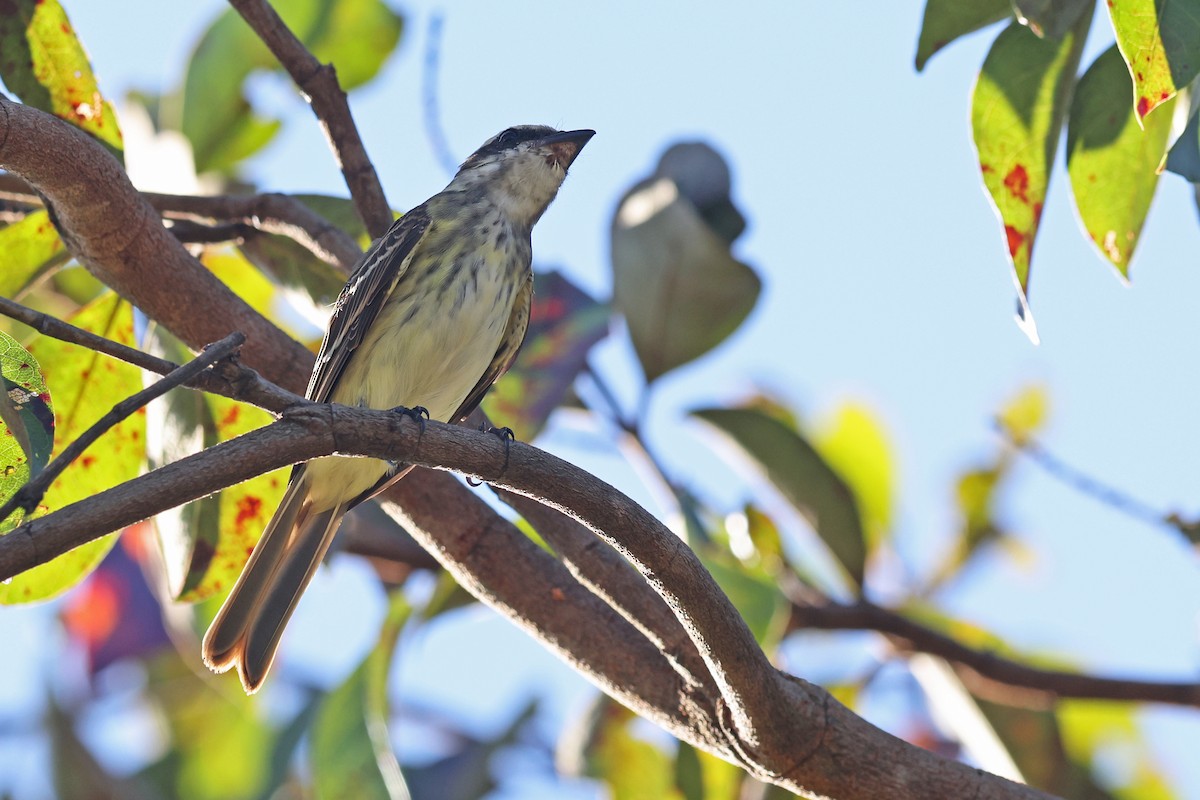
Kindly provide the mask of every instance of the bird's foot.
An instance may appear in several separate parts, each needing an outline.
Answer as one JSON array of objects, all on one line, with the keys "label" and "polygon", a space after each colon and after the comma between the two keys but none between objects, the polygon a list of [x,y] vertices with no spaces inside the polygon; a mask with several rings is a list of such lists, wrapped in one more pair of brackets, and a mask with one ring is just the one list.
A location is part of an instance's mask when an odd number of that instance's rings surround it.
[{"label": "bird's foot", "polygon": [[430,418],[428,410],[422,406],[407,407],[403,406],[398,406],[390,410],[391,413],[405,416],[415,421],[419,426],[421,435],[425,432],[425,421]]},{"label": "bird's foot", "polygon": [[[504,465],[501,470],[501,475],[506,470],[509,462],[510,445],[515,439],[515,435],[512,429],[508,427],[502,427],[498,428],[493,426],[480,425],[479,431],[490,433],[500,438],[504,444],[505,452],[505,456]],[[485,481],[478,481],[468,476],[466,480],[469,485],[473,487],[478,487]]]}]

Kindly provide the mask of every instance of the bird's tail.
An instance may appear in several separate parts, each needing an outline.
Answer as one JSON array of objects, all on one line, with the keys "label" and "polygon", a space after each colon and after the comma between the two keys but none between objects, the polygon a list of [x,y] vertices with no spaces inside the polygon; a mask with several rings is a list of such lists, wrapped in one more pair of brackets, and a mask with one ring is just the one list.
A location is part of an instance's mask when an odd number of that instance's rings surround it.
[{"label": "bird's tail", "polygon": [[347,506],[343,503],[323,511],[314,511],[302,470],[290,482],[284,498],[257,544],[240,576],[205,635],[202,647],[202,657],[208,667],[217,672],[224,672],[236,666],[243,686],[248,694],[257,691],[270,669],[284,628],[332,541]]}]

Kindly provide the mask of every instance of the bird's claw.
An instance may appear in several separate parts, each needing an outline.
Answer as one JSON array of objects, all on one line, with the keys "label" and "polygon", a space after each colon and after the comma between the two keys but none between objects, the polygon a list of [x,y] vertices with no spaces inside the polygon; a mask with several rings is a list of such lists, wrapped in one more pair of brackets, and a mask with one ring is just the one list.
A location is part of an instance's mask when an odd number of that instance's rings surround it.
[{"label": "bird's claw", "polygon": [[407,407],[403,406],[398,406],[390,410],[390,412],[408,417],[418,423],[422,435],[425,431],[425,421],[430,418],[428,410],[422,406]]},{"label": "bird's claw", "polygon": [[[506,470],[509,462],[510,443],[515,441],[515,435],[512,429],[508,427],[497,427],[480,424],[479,431],[490,433],[500,438],[504,444],[505,452],[505,456],[504,465],[501,470],[501,475]],[[470,486],[475,487],[481,486],[484,482],[467,476],[466,481]]]}]

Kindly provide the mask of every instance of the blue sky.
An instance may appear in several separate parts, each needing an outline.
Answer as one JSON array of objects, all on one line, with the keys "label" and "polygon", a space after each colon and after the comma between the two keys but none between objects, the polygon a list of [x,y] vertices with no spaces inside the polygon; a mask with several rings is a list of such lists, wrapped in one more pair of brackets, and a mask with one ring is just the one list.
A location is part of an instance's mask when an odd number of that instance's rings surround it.
[{"label": "blue sky", "polygon": [[[678,138],[704,138],[724,152],[734,168],[734,196],[751,223],[735,252],[763,275],[764,297],[745,327],[711,356],[664,378],[654,394],[645,428],[674,475],[729,508],[747,498],[747,480],[719,457],[685,411],[766,386],[790,399],[807,419],[819,419],[847,400],[863,401],[884,420],[899,463],[897,549],[914,565],[929,566],[951,539],[954,477],[994,451],[989,418],[1020,387],[1038,383],[1049,391],[1053,416],[1043,441],[1055,453],[1164,510],[1195,514],[1200,445],[1195,354],[1200,335],[1197,214],[1188,183],[1165,174],[1132,267],[1132,287],[1124,287],[1080,232],[1059,156],[1034,257],[1031,294],[1042,343],[1034,347],[1013,323],[1014,300],[1001,230],[982,189],[969,133],[969,92],[996,28],[954,44],[916,75],[912,63],[923,3],[754,4],[613,2],[588,6],[473,1],[447,6],[438,82],[443,128],[459,157],[508,124],[535,122],[598,131],[534,236],[536,262],[558,267],[601,298],[609,292],[606,237],[616,199]],[[990,628],[1020,648],[1067,657],[1093,670],[1175,680],[1195,673],[1200,589],[1195,554],[1175,535],[1122,517],[1026,466],[1020,467],[1004,516],[1022,547],[979,565],[965,585],[941,599],[949,611]],[[580,680],[504,622],[482,611],[423,637],[399,659],[402,697],[439,697],[493,726],[541,684],[555,685],[553,721],[578,711],[589,691]],[[179,81],[187,51],[222,3],[127,0],[119,17],[106,4],[66,3],[107,93],[118,97],[129,88],[164,89]],[[351,96],[360,128],[394,207],[414,206],[446,183],[424,134],[420,85],[430,3],[409,3],[404,42],[381,79]],[[384,610],[378,597],[356,585],[356,566],[343,563],[319,579],[298,614],[283,663],[314,664],[334,682],[354,666]],[[249,170],[264,190],[344,193],[342,180],[305,108],[276,81],[256,80],[255,97],[289,118],[282,136]],[[630,468],[592,433],[561,425],[542,442],[655,507]],[[1200,713],[1153,708],[1144,715],[1167,770],[1183,770],[1187,742],[1200,738]],[[39,610],[9,610],[0,615],[0,637],[28,644],[31,664],[48,663],[59,643],[38,637]],[[638,372],[618,332],[597,358],[631,404]],[[0,711],[40,693],[32,667],[9,662],[0,687]],[[349,603],[362,610],[360,622],[334,633],[350,654],[331,655],[329,622]],[[1083,62],[1085,66],[1113,41],[1106,17],[1098,16]]]}]

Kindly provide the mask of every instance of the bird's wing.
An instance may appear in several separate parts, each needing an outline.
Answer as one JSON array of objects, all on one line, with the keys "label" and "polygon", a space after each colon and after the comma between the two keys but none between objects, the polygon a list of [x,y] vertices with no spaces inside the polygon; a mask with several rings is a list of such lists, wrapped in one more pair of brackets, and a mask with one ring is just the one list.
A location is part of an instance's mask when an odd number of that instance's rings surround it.
[{"label": "bird's wing", "polygon": [[532,276],[527,276],[523,285],[517,292],[507,326],[499,347],[487,369],[454,415],[450,418],[450,422],[459,422],[467,417],[478,406],[493,383],[509,369],[516,357],[525,337],[528,328],[533,292],[533,283]]},{"label": "bird's wing", "polygon": [[427,209],[421,204],[393,223],[389,229],[366,253],[337,299],[334,312],[322,343],[306,395],[310,399],[317,402],[327,402],[352,356],[397,283],[407,270],[413,255],[431,222]]}]

